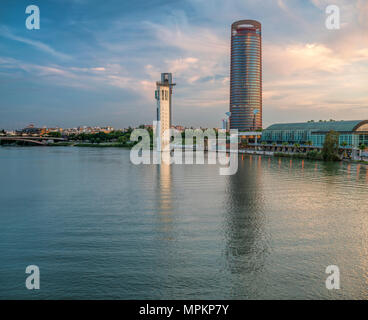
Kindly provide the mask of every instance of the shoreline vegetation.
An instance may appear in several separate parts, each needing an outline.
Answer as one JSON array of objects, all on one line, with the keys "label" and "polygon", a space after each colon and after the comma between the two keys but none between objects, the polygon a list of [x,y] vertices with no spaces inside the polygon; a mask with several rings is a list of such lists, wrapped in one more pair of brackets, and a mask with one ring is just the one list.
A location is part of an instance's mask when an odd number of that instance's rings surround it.
[{"label": "shoreline vegetation", "polygon": [[[329,161],[329,160],[324,160],[322,156],[321,152],[319,152],[311,151],[304,154],[305,153],[296,153],[292,154],[279,152],[274,152],[273,157],[289,158],[296,159],[324,161]],[[343,159],[339,159],[337,160],[330,160],[331,163],[331,161],[341,161],[357,163],[368,165],[368,161],[363,160]]]},{"label": "shoreline vegetation", "polygon": [[306,153],[290,153],[276,152],[272,155],[275,157],[284,157],[301,159],[318,160],[324,161],[323,157],[322,152],[314,151],[310,151]]}]

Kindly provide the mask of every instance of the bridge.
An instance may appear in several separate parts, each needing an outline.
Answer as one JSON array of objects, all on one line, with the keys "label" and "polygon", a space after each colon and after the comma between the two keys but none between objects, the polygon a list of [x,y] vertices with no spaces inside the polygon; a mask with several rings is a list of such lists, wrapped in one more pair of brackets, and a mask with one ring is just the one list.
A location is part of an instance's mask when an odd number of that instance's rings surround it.
[{"label": "bridge", "polygon": [[57,141],[66,141],[66,139],[65,138],[61,138],[42,136],[0,136],[0,145],[2,141],[13,141],[15,142],[19,141],[26,142],[37,145],[45,146],[50,141],[54,142]]}]

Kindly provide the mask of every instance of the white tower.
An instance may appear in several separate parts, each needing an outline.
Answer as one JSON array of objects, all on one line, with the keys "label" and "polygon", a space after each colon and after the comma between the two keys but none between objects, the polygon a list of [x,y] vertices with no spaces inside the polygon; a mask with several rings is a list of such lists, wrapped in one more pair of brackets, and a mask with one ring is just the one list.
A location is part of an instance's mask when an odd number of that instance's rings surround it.
[{"label": "white tower", "polygon": [[172,73],[161,73],[161,82],[156,82],[157,88],[155,92],[155,97],[157,101],[157,123],[156,127],[157,147],[157,151],[162,151],[169,150],[169,144],[170,140],[169,131],[171,127],[172,113],[172,89],[175,84],[172,81]]}]

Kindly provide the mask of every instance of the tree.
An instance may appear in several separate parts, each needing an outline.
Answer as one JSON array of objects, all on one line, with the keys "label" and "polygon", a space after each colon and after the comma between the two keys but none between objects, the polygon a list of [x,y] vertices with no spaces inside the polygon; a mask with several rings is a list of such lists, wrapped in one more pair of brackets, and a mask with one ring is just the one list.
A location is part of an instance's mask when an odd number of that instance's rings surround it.
[{"label": "tree", "polygon": [[336,132],[331,130],[326,134],[325,139],[325,140],[322,151],[322,156],[325,161],[334,161],[339,160],[338,152],[339,150],[339,134]]},{"label": "tree", "polygon": [[347,157],[346,150],[346,146],[349,144],[345,141],[344,140],[341,144],[341,147],[342,145],[344,152],[343,150],[343,155],[345,159]]},{"label": "tree", "polygon": [[249,145],[248,141],[246,140],[241,140],[240,147],[244,149],[248,147]]},{"label": "tree", "polygon": [[299,152],[300,144],[298,143],[294,143],[293,147],[294,145],[294,151],[295,151]]},{"label": "tree", "polygon": [[363,159],[362,152],[366,149],[366,145],[362,143],[362,144],[359,145],[360,155],[362,161]]},{"label": "tree", "polygon": [[47,135],[47,136],[56,138],[60,138],[62,136],[60,132],[56,131],[57,132],[49,132]]},{"label": "tree", "polygon": [[118,142],[122,144],[126,144],[126,143],[128,140],[126,134],[125,136],[121,136],[118,138]]},{"label": "tree", "polygon": [[310,140],[309,139],[306,143],[306,145],[311,146],[313,145],[313,142]]}]

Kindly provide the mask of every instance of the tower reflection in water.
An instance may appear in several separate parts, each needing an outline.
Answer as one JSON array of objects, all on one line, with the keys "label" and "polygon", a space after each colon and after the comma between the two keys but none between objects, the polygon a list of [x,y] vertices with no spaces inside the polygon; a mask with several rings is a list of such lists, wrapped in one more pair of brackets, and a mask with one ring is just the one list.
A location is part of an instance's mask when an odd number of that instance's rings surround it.
[{"label": "tower reflection in water", "polygon": [[158,194],[157,201],[157,210],[158,216],[160,223],[160,232],[164,233],[164,237],[169,240],[169,239],[173,239],[172,228],[173,230],[172,222],[173,222],[172,191],[172,181],[171,172],[172,168],[168,160],[164,157],[170,157],[170,154],[165,152],[160,155],[162,159],[161,164],[157,165],[157,190]]},{"label": "tower reflection in water", "polygon": [[234,297],[256,297],[258,290],[264,290],[261,284],[258,286],[244,286],[244,283],[257,282],[257,273],[262,273],[264,266],[265,260],[269,252],[268,235],[264,227],[265,221],[264,204],[262,188],[262,158],[250,156],[240,161],[238,171],[235,175],[228,176],[225,205],[224,209],[225,215],[225,252],[228,270],[238,281],[232,281],[233,285],[231,295]]}]

